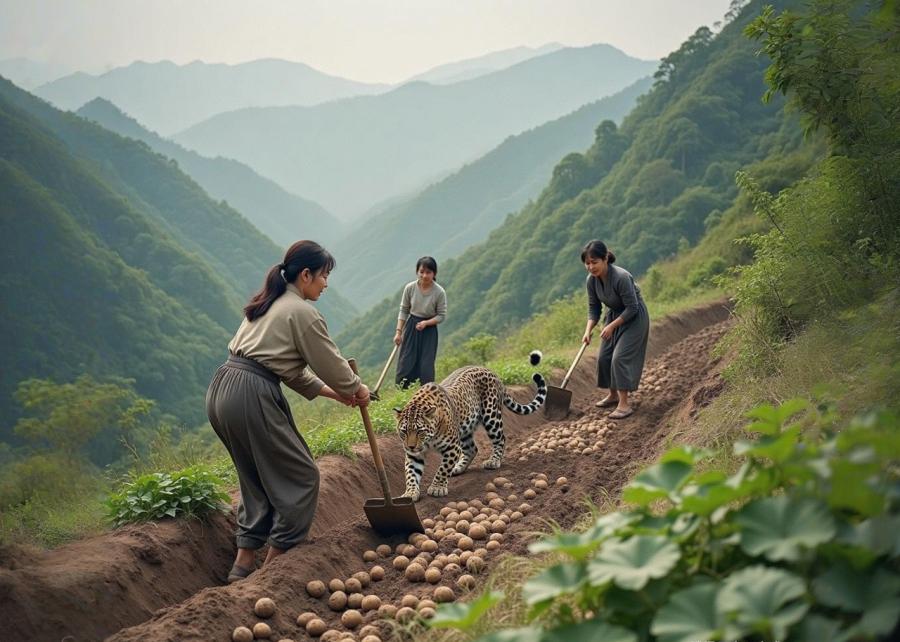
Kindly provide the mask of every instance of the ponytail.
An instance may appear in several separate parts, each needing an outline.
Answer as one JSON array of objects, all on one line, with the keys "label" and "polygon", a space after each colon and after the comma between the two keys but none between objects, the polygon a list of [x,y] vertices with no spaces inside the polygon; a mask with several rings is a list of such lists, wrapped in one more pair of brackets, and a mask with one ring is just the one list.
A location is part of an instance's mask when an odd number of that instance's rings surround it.
[{"label": "ponytail", "polygon": [[599,240],[592,240],[585,245],[581,253],[581,260],[583,264],[588,257],[599,259],[606,259],[610,265],[615,262],[616,258],[612,251],[609,250],[605,243]]},{"label": "ponytail", "polygon": [[245,317],[251,322],[265,314],[277,298],[285,293],[288,283],[294,282],[304,269],[309,269],[314,275],[323,271],[328,272],[334,269],[336,263],[332,255],[316,242],[308,240],[302,240],[295,243],[287,250],[283,262],[272,267],[267,273],[263,286],[250,300],[243,310]]}]

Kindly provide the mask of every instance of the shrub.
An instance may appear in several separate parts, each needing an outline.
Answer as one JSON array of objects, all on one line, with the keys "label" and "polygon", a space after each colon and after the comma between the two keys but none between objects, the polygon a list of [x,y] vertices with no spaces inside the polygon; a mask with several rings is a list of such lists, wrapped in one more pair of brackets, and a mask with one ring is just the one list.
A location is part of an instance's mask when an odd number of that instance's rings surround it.
[{"label": "shrub", "polygon": [[124,484],[120,491],[111,495],[106,502],[109,517],[116,527],[126,524],[179,516],[200,517],[214,510],[228,510],[229,496],[220,490],[223,481],[205,466],[197,465],[172,473],[154,473],[142,475]]},{"label": "shrub", "polygon": [[[898,416],[890,413],[870,414],[834,431],[830,411],[805,413],[800,421],[788,423],[807,403],[794,399],[777,408],[766,405],[753,409],[748,430],[761,435],[754,441],[739,441],[733,447],[744,463],[734,475],[697,466],[709,453],[684,447],[669,450],[658,463],[642,471],[622,494],[634,508],[602,516],[584,533],[560,533],[530,545],[531,553],[550,553],[565,558],[524,583],[521,594],[530,607],[531,626],[490,634],[481,640],[605,639],[674,641],[712,639],[871,640],[894,632],[900,613],[900,552],[896,538],[900,512],[896,491],[900,444]],[[453,612],[456,621],[472,626],[465,613]]]}]

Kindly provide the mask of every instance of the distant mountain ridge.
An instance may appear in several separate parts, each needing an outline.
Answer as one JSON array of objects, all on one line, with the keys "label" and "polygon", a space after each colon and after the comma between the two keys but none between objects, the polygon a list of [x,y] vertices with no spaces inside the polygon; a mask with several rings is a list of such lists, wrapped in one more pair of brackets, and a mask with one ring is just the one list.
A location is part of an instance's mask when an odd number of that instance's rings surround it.
[{"label": "distant mountain ridge", "polygon": [[238,110],[213,117],[174,136],[175,141],[206,155],[218,155],[238,159],[292,191],[318,202],[343,220],[389,197],[421,188],[426,180],[478,158],[506,138],[570,112],[587,103],[619,91],[656,68],[656,62],[635,59],[608,45],[596,46],[564,49],[532,58],[502,70],[467,81],[438,86],[420,82],[409,83],[382,95],[357,97],[310,107],[270,107]]},{"label": "distant mountain ridge", "polygon": [[52,81],[71,73],[71,69],[63,65],[37,61],[22,57],[0,60],[0,75],[11,80],[17,85],[27,90],[31,90],[36,87]]},{"label": "distant mountain ridge", "polygon": [[226,201],[240,212],[282,249],[299,239],[310,237],[328,245],[341,235],[342,224],[318,204],[288,192],[272,181],[260,176],[250,168],[236,161],[222,158],[207,158],[189,150],[150,131],[121,111],[116,105],[102,98],[96,98],[79,109],[76,113],[118,134],[144,142],[155,151],[177,161],[182,169],[202,186],[213,198]]},{"label": "distant mountain ridge", "polygon": [[652,83],[648,76],[618,93],[584,106],[572,113],[507,139],[489,153],[411,198],[387,207],[335,245],[335,253],[349,269],[336,273],[334,283],[362,309],[393,293],[412,276],[416,258],[423,255],[433,255],[441,262],[458,255],[471,245],[481,242],[511,213],[515,212],[542,191],[559,159],[571,152],[585,150],[593,141],[598,123],[605,120],[621,121]]},{"label": "distant mountain ridge", "polygon": [[410,78],[406,82],[414,82],[421,81],[436,84],[449,84],[466,80],[497,71],[532,58],[564,48],[561,43],[549,43],[539,47],[530,47],[522,46],[494,52],[475,57],[439,65]]},{"label": "distant mountain ridge", "polygon": [[63,110],[74,110],[97,97],[109,100],[151,130],[167,136],[222,112],[256,106],[297,105],[313,105],[352,96],[378,93],[387,90],[389,85],[358,82],[326,74],[302,63],[273,59],[263,59],[239,64],[207,63],[196,61],[182,66],[166,60],[152,63],[138,61],[99,75],[91,75],[79,72],[40,86],[33,92]]}]

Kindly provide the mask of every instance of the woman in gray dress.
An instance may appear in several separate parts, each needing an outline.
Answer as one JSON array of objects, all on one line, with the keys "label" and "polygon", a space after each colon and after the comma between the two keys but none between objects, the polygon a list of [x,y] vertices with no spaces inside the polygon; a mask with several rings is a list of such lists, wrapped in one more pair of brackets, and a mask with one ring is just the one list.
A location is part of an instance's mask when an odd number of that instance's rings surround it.
[{"label": "woman in gray dress", "polygon": [[436,282],[437,264],[434,258],[427,256],[418,259],[416,266],[417,280],[409,283],[405,286],[402,294],[394,341],[400,348],[395,380],[397,384],[405,388],[416,379],[422,384],[433,382],[435,378],[435,364],[438,345],[438,333],[437,326],[446,318],[447,304],[446,291]]},{"label": "woman in gray dress", "polygon": [[629,272],[613,264],[616,258],[602,241],[594,240],[586,244],[581,254],[582,262],[589,273],[586,283],[588,298],[588,319],[582,342],[590,345],[592,329],[600,322],[601,304],[607,307],[605,322],[600,334],[602,341],[598,361],[598,387],[610,390],[607,396],[595,405],[602,407],[617,406],[609,416],[613,419],[622,419],[632,414],[633,410],[628,401],[629,392],[638,388],[645,360],[650,324],[649,315],[638,286]]},{"label": "woman in gray dress", "polygon": [[289,248],[282,262],[270,268],[263,287],[244,309],[244,318],[229,346],[229,358],[216,372],[207,391],[206,405],[209,421],[231,457],[238,474],[241,496],[237,514],[237,555],[227,579],[230,583],[244,578],[255,569],[255,551],[269,543],[265,564],[303,540],[308,535],[316,508],[319,483],[319,470],[305,441],[300,434],[279,384],[283,383],[306,398],[327,397],[348,405],[367,405],[370,391],[353,372],[330,338],[323,318],[313,304],[327,287],[327,279],[335,263],[331,255],[314,241],[298,241]]}]

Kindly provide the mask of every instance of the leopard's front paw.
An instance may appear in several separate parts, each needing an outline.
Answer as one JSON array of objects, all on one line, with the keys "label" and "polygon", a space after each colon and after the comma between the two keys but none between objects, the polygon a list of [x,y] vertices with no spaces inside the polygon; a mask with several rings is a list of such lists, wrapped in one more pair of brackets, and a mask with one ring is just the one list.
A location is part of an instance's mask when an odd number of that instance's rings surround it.
[{"label": "leopard's front paw", "polygon": [[428,489],[428,494],[435,497],[442,497],[448,495],[448,485],[439,486],[432,484]]},{"label": "leopard's front paw", "polygon": [[420,493],[418,489],[407,489],[403,496],[404,497],[410,497],[413,502],[417,502],[420,498]]},{"label": "leopard's front paw", "polygon": [[455,476],[462,474],[467,470],[469,462],[465,461],[460,461],[452,470],[450,475]]},{"label": "leopard's front paw", "polygon": [[491,458],[483,463],[483,469],[488,470],[493,470],[501,468],[501,460]]}]

